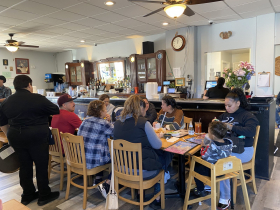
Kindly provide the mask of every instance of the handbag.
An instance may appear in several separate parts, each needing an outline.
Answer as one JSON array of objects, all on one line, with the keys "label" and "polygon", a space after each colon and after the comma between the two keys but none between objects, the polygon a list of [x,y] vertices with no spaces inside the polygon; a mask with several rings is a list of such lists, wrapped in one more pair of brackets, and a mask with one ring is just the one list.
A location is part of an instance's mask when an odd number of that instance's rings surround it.
[{"label": "handbag", "polygon": [[113,140],[111,140],[111,168],[112,166],[111,180],[110,189],[106,199],[106,204],[105,209],[108,210],[117,210],[118,208],[118,196],[114,188],[114,166],[113,149]]},{"label": "handbag", "polygon": [[232,141],[233,142],[232,151],[233,153],[237,153],[240,154],[244,152],[245,151],[244,147],[245,143],[244,139],[246,138],[243,136],[236,136],[238,135],[234,132],[231,132],[230,137],[229,137]]},{"label": "handbag", "polygon": [[16,153],[11,145],[8,144],[0,148],[0,172],[5,173],[12,173],[18,171],[20,167],[20,164],[18,154]]}]

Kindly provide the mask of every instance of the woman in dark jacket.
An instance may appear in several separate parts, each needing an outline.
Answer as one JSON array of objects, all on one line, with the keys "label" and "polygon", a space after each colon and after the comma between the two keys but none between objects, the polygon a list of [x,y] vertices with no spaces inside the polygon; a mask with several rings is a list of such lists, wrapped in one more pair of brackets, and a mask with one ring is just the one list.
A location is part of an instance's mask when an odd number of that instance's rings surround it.
[{"label": "woman in dark jacket", "polygon": [[[254,151],[253,145],[254,137],[256,132],[256,128],[259,124],[258,120],[251,112],[247,111],[248,105],[246,98],[242,90],[238,88],[235,88],[227,94],[225,100],[225,104],[226,112],[222,114],[219,118],[220,121],[226,123],[228,131],[234,132],[238,136],[245,136],[245,140],[244,152],[240,154],[236,153],[232,153],[232,156],[236,156],[237,158],[241,159],[242,163],[248,162],[252,159]],[[220,200],[218,208],[221,209],[226,209],[227,206],[229,206],[230,192],[230,184],[229,180],[221,181],[220,190],[221,195]]]}]

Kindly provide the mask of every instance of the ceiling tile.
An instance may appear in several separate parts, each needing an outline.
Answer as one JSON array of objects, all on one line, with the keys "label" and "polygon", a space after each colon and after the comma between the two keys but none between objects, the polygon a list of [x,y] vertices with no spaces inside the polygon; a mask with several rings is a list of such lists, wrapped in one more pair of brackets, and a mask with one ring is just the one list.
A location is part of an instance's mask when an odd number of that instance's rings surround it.
[{"label": "ceiling tile", "polygon": [[228,7],[224,2],[220,1],[221,2],[216,2],[201,4],[193,5],[189,5],[189,6],[193,11],[198,13],[201,14],[199,13],[204,13],[212,11],[221,10],[228,8]]},{"label": "ceiling tile", "polygon": [[43,31],[46,31],[52,32],[58,34],[63,34],[68,33],[74,31],[72,30],[63,28],[55,26],[53,27],[47,28],[47,29]]},{"label": "ceiling tile", "polygon": [[42,4],[35,2],[30,1],[26,1],[12,8],[14,9],[18,9],[18,10],[32,13],[41,15],[45,15],[53,12],[58,11],[58,9],[53,7],[52,7]]},{"label": "ceiling tile", "polygon": [[44,16],[44,17],[37,18],[32,21],[44,24],[53,25],[51,26],[62,24],[67,22],[63,20],[56,19],[49,17]]},{"label": "ceiling tile", "polygon": [[241,17],[244,18],[249,18],[254,17],[265,14],[274,13],[274,10],[270,7],[266,8],[262,8],[261,10],[250,12],[240,14]]},{"label": "ceiling tile", "polygon": [[115,33],[127,35],[136,34],[140,32],[140,31],[129,29],[124,29],[120,30],[115,32]]},{"label": "ceiling tile", "polygon": [[88,0],[87,3],[92,4],[92,5],[100,7],[104,9],[112,11],[117,9],[125,7],[130,5],[134,5],[132,3],[127,0],[114,0],[115,4],[112,6],[107,6],[103,3],[107,0]]},{"label": "ceiling tile", "polygon": [[233,7],[245,4],[260,1],[258,0],[223,0],[231,7]]},{"label": "ceiling tile", "polygon": [[[0,24],[0,31],[5,30],[3,29],[7,29],[11,27],[11,25],[4,24]],[[5,33],[5,35],[6,35],[6,34]],[[0,34],[0,36],[1,36],[1,35]]]},{"label": "ceiling tile", "polygon": [[280,1],[278,0],[271,0],[271,1],[273,5],[273,6],[278,7],[276,6],[280,6]]},{"label": "ceiling tile", "polygon": [[119,14],[117,14],[113,12],[106,12],[108,13],[104,13],[99,15],[93,15],[93,18],[109,23],[117,21],[120,21],[126,19],[128,18]]},{"label": "ceiling tile", "polygon": [[76,13],[61,10],[57,12],[55,12],[47,16],[48,17],[54,18],[67,21],[72,21],[84,18],[85,16],[80,15],[78,14],[74,14]]},{"label": "ceiling tile", "polygon": [[86,34],[81,31],[76,31],[74,32],[73,32],[65,34],[65,35],[73,37],[78,37],[76,38],[84,39],[92,35],[88,34]]},{"label": "ceiling tile", "polygon": [[125,19],[127,20],[118,21],[113,23],[113,24],[124,27],[136,27],[138,25],[142,25],[143,23],[143,22],[133,19]]},{"label": "ceiling tile", "polygon": [[61,9],[81,3],[81,1],[77,0],[31,0],[37,2],[50,6],[55,7]]},{"label": "ceiling tile", "polygon": [[158,26],[154,24],[153,25],[147,24],[140,25],[132,27],[129,28],[133,29],[140,31],[144,31],[143,32],[152,30],[157,29],[159,29],[162,25],[161,21],[159,24],[158,22]]},{"label": "ceiling tile", "polygon": [[100,26],[99,26],[95,28],[103,30],[110,32],[114,32],[120,30],[125,29],[125,27],[123,27],[113,24],[107,24]]},{"label": "ceiling tile", "polygon": [[165,7],[165,5],[161,5],[160,3],[153,3],[139,2],[135,3],[137,2],[133,2],[133,4],[138,5],[147,9],[151,11],[153,11],[163,7]]},{"label": "ceiling tile", "polygon": [[91,27],[95,27],[106,24],[107,23],[99,20],[97,20],[93,18],[83,18],[85,19],[76,20],[78,21],[74,21],[72,22],[78,24]]},{"label": "ceiling tile", "polygon": [[70,22],[72,23],[60,24],[59,27],[67,29],[70,29],[74,31],[77,30],[83,30],[89,27],[78,24],[74,23]]},{"label": "ceiling tile", "polygon": [[153,15],[146,17],[138,16],[140,17],[138,17],[133,18],[142,22],[149,23],[151,23],[161,21],[174,21],[174,20],[165,16],[163,16],[159,14],[153,14]]},{"label": "ceiling tile", "polygon": [[134,5],[129,6],[115,10],[113,11],[116,13],[121,14],[127,17],[133,17],[142,16],[147,14],[151,12],[151,11],[147,9],[140,6],[134,4]]},{"label": "ceiling tile", "polygon": [[156,34],[166,33],[164,32],[167,30],[163,29],[153,29],[155,30],[147,31],[146,33],[151,35]]},{"label": "ceiling tile", "polygon": [[278,6],[274,7],[274,8],[276,12],[280,12],[280,6]]},{"label": "ceiling tile", "polygon": [[1,6],[11,7],[12,6],[22,1],[23,0],[1,0],[0,3]]},{"label": "ceiling tile", "polygon": [[101,14],[109,11],[104,9],[97,7],[87,3],[82,3],[77,5],[69,7],[65,9],[64,10],[78,14],[90,17],[91,16]]},{"label": "ceiling tile", "polygon": [[31,13],[18,10],[14,9],[10,9],[5,11],[0,14],[1,16],[15,18],[25,20],[29,20],[39,17],[39,16],[40,15]]},{"label": "ceiling tile", "polygon": [[60,35],[58,36],[52,37],[58,40],[65,41],[70,41],[77,40],[77,38],[75,37],[68,36],[64,35]]},{"label": "ceiling tile", "polygon": [[103,39],[107,37],[104,37],[100,35],[91,35],[93,36],[89,36],[85,39],[86,43],[92,42],[96,42],[94,41],[99,40],[103,38]]},{"label": "ceiling tile", "polygon": [[207,18],[210,19],[214,19],[222,17],[235,15],[236,13],[229,8],[226,9],[215,11],[204,13],[202,15]]},{"label": "ceiling tile", "polygon": [[[88,28],[84,30],[79,31],[86,34],[95,35],[101,34],[107,32],[107,31],[102,30],[95,28]],[[107,29],[107,27],[104,27],[104,29]]]},{"label": "ceiling tile", "polygon": [[0,7],[0,15],[2,11],[8,8],[9,7],[1,6]]},{"label": "ceiling tile", "polygon": [[31,34],[36,35],[48,38],[51,37],[57,36],[57,34],[49,31],[38,30],[40,31],[37,31]]},{"label": "ceiling tile", "polygon": [[25,20],[13,18],[1,16],[1,13],[0,16],[0,21],[1,25],[2,23],[10,25],[15,25],[25,22]]},{"label": "ceiling tile", "polygon": [[190,17],[189,17],[185,15],[180,16],[177,20],[179,23],[187,24],[191,22],[198,21],[203,21],[208,20],[198,14],[196,14],[194,15]]},{"label": "ceiling tile", "polygon": [[101,38],[99,39],[104,38],[109,38],[116,37],[122,35],[122,34],[116,32],[112,33],[111,32],[107,32],[105,33],[104,33],[97,35]]},{"label": "ceiling tile", "polygon": [[261,10],[262,8],[266,8],[271,7],[271,5],[269,1],[270,0],[260,0],[260,1],[249,3],[238,6],[232,7],[233,9],[234,10],[240,14],[250,12]]}]

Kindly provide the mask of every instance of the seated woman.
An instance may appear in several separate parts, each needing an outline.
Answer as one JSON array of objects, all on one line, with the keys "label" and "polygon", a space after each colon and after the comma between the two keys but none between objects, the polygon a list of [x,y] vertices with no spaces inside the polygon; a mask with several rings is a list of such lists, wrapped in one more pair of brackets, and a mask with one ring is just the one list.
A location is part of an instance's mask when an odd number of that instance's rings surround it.
[{"label": "seated woman", "polygon": [[[110,156],[110,152],[107,139],[114,135],[113,134],[114,126],[106,120],[104,119],[107,114],[105,103],[99,100],[90,102],[88,107],[87,118],[83,122],[80,127],[77,135],[83,136],[84,138],[85,155],[86,159],[86,165],[87,169],[91,169],[111,162]],[[102,181],[103,172],[96,174],[95,185]],[[110,180],[107,180],[104,185],[104,189],[108,193],[110,185]],[[104,190],[100,190],[103,196],[106,197]]]},{"label": "seated woman", "polygon": [[157,118],[157,113],[154,105],[153,104],[152,102],[151,104],[145,96],[141,96],[141,99],[145,102],[146,106],[146,115],[143,117],[147,118],[148,122],[149,121],[152,125],[153,123]]},{"label": "seated woman", "polygon": [[[145,107],[146,107],[145,103],[140,97],[136,95],[131,95],[125,102],[123,111],[121,113],[120,120],[117,120],[114,125],[114,139],[123,139],[132,143],[141,143],[142,147],[143,176],[145,180],[151,179],[157,175],[163,168],[166,172],[168,166],[171,162],[173,156],[172,153],[165,152],[160,150],[162,143],[154,131],[151,125],[144,116],[146,115]],[[160,208],[160,196],[152,204],[153,208]],[[159,190],[160,185],[157,183],[155,186],[155,195]]]},{"label": "seated woman", "polygon": [[110,122],[111,120],[112,113],[114,108],[116,107],[110,103],[110,99],[108,95],[106,94],[102,94],[99,98],[99,100],[104,102],[106,107],[107,113],[107,115],[105,116],[108,121]]},{"label": "seated woman", "polygon": [[[242,154],[235,153],[230,154],[242,160],[242,164],[248,162],[252,159],[254,151],[253,144],[254,140],[253,138],[256,132],[256,128],[259,124],[258,119],[250,112],[245,109],[249,107],[245,96],[243,90],[237,88],[232,89],[227,95],[225,99],[225,104],[226,112],[221,115],[218,119],[222,122],[226,123],[228,132],[229,130],[235,133],[239,136],[245,136],[245,150]],[[220,199],[218,207],[220,209],[226,209],[230,204],[230,183],[229,179],[224,181],[220,182]],[[227,138],[231,138],[228,135]]]},{"label": "seated woman", "polygon": [[177,130],[181,129],[185,127],[184,120],[184,115],[182,110],[177,107],[177,104],[174,98],[170,96],[164,96],[162,99],[162,106],[161,104],[162,109],[160,111],[156,121],[153,124],[154,128],[157,123],[163,124],[162,125],[162,127],[165,127],[170,130]]}]

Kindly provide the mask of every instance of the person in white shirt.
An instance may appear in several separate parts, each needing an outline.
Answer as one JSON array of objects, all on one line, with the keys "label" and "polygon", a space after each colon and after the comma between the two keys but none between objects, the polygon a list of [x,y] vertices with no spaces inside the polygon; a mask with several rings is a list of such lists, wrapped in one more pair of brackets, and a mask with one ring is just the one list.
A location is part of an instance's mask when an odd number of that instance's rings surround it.
[{"label": "person in white shirt", "polygon": [[102,94],[99,98],[99,100],[103,101],[105,103],[107,112],[106,119],[109,121],[111,121],[111,118],[113,110],[115,107],[114,105],[110,104],[110,97],[106,94]]}]

